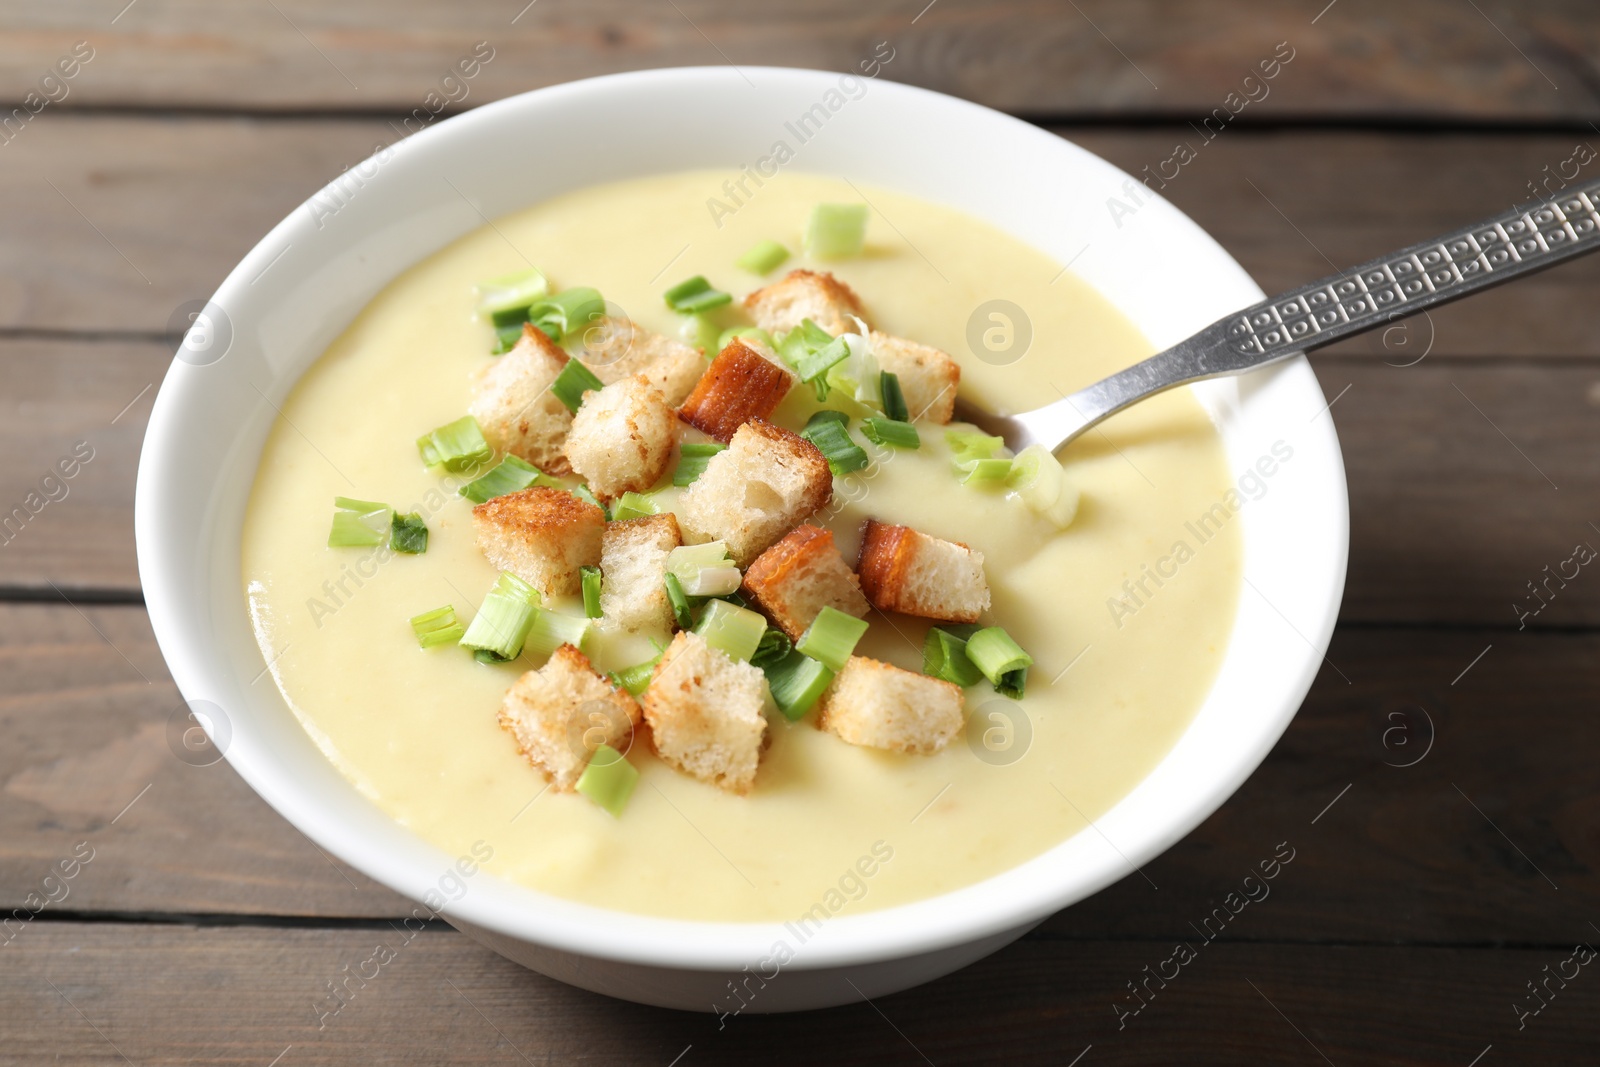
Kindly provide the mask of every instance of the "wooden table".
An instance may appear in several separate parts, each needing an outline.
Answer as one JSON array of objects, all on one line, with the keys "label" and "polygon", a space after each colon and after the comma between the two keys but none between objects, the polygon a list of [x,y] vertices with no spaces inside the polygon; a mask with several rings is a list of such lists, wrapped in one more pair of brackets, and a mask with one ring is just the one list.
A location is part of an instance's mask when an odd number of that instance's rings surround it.
[{"label": "wooden table", "polygon": [[[1600,260],[1585,260],[1313,357],[1345,449],[1354,522],[1348,592],[1326,670],[1268,761],[1210,821],[1148,867],[961,974],[875,1003],[792,1017],[715,1019],[618,1003],[524,972],[441,925],[416,936],[347,1009],[319,1030],[312,1000],[393,931],[403,901],[321,853],[255,797],[225,764],[194,768],[173,757],[166,735],[178,703],[142,610],[130,521],[136,456],[153,395],[176,344],[174,310],[207,294],[268,226],[394,131],[478,40],[495,49],[459,107],[593,73],[673,64],[766,63],[848,69],[886,40],[896,52],[884,75],[1010,109],[1134,171],[1158,163],[1285,41],[1295,58],[1164,190],[1273,291],[1519,201],[1543,175],[1600,169],[1600,15],[1583,0],[1276,1],[945,0],[929,5],[810,0],[770,8],[685,0],[362,2],[153,0],[7,0],[0,8],[0,96],[8,113],[79,40],[94,53],[34,116],[2,128],[0,253],[0,505],[19,503],[82,441],[94,456],[0,548],[1,895],[15,916],[0,937],[0,1063],[680,1063],[1109,1063],[1470,1064],[1596,1062],[1600,974],[1567,962],[1581,943],[1600,944],[1599,574],[1587,567],[1536,604],[1529,592],[1582,544],[1600,546]],[[1297,857],[1260,900],[1120,1028],[1115,1005],[1282,841]],[[46,882],[64,860],[75,877]]]}]

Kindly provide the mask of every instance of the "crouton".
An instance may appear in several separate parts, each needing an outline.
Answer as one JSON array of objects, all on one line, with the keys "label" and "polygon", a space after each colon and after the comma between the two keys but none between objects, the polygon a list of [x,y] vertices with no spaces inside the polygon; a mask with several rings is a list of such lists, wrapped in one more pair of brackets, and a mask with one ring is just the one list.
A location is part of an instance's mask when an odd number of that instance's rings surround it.
[{"label": "crouton", "polygon": [[719,441],[727,442],[741,425],[753,418],[767,418],[795,383],[795,376],[778,362],[778,358],[759,342],[746,337],[736,337],[717,355],[682,405],[679,414],[684,421]]},{"label": "crouton", "polygon": [[537,486],[489,500],[473,508],[473,521],[478,545],[492,564],[513,574],[539,589],[546,596],[569,595],[581,592],[581,566],[599,564],[605,515],[602,509],[563,490]]},{"label": "crouton", "polygon": [[960,375],[960,367],[952,357],[939,349],[875,331],[870,334],[871,349],[882,371],[893,373],[897,376],[910,416],[914,420],[923,419],[942,424],[951,422]]},{"label": "crouton", "polygon": [[939,751],[964,728],[963,693],[958,685],[862,656],[851,656],[824,694],[816,724],[852,744],[913,754],[929,754]]},{"label": "crouton", "polygon": [[603,533],[600,565],[603,576],[600,604],[604,624],[609,627],[632,632],[644,631],[665,634],[671,631],[675,616],[665,590],[665,567],[668,554],[682,543],[677,519],[672,512],[607,523]]},{"label": "crouton", "polygon": [[610,316],[597,320],[583,331],[584,347],[579,357],[603,383],[609,384],[640,373],[661,393],[668,404],[674,407],[681,405],[708,367],[708,359],[696,349],[649,330],[622,316]]},{"label": "crouton", "polygon": [[801,524],[757,557],[743,576],[743,588],[753,602],[792,638],[797,640],[826,605],[860,619],[870,610],[857,578],[838,552],[831,532],[809,524]]},{"label": "crouton", "polygon": [[711,458],[701,476],[680,495],[678,512],[686,543],[695,544],[715,540],[725,541],[732,559],[743,569],[793,527],[827,504],[832,494],[832,475],[824,456],[809,440],[758,418],[744,425],[734,434],[728,448]]},{"label": "crouton", "polygon": [[586,480],[592,492],[609,501],[627,491],[647,491],[661,476],[669,463],[678,428],[674,410],[643,375],[634,375],[584,394],[563,447],[572,470]]},{"label": "crouton", "polygon": [[561,645],[542,668],[524,673],[505,694],[498,716],[500,725],[512,735],[523,754],[550,778],[557,791],[572,791],[595,749],[602,743],[625,751],[642,711],[627,691],[614,688],[594,670],[588,658],[572,645]]},{"label": "crouton", "polygon": [[666,762],[699,779],[739,795],[749,792],[763,750],[766,727],[764,708],[768,700],[765,676],[759,668],[734,659],[709,645],[698,633],[680,631],[662,656],[643,695],[643,717],[649,722],[654,750]]},{"label": "crouton", "polygon": [[793,329],[807,317],[832,335],[857,331],[852,316],[861,316],[862,308],[856,293],[829,273],[794,269],[782,280],[750,293],[743,302],[757,325],[775,336]]},{"label": "crouton", "polygon": [[473,398],[467,410],[476,418],[489,444],[499,451],[509,452],[551,474],[568,474],[568,465],[562,447],[574,415],[549,388],[569,358],[544,332],[526,324],[521,340],[508,352],[481,370],[473,385]]},{"label": "crouton", "polygon": [[867,599],[878,609],[944,621],[973,622],[990,607],[990,593],[983,569],[983,556],[965,545],[936,538],[905,526],[884,524],[869,519],[863,524],[860,551],[856,570]]}]

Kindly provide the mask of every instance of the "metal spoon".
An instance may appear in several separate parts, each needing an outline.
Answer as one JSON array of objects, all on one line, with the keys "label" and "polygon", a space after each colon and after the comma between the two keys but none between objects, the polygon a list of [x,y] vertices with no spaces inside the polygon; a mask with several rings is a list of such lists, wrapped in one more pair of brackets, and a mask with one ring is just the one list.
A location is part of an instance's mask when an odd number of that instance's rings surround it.
[{"label": "metal spoon", "polygon": [[1478,223],[1411,246],[1232,313],[1172,347],[1058,401],[1022,414],[1005,416],[984,412],[958,399],[956,416],[1004,439],[1013,450],[1037,443],[1056,451],[1104,419],[1141,400],[1177,386],[1264,367],[1600,248],[1600,180],[1567,189],[1551,200],[1529,204]]}]

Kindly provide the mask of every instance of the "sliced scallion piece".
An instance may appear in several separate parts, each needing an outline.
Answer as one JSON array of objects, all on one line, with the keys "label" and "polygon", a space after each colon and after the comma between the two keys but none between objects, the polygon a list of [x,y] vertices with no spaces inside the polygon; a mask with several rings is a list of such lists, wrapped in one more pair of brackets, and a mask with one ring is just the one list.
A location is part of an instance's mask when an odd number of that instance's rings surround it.
[{"label": "sliced scallion piece", "polygon": [[923,673],[964,687],[971,686],[983,679],[983,674],[971,661],[966,652],[967,639],[940,627],[929,628],[924,646]]},{"label": "sliced scallion piece", "polygon": [[575,287],[537,301],[529,307],[529,320],[558,342],[568,335],[583,330],[592,320],[606,315],[604,298],[592,287]]},{"label": "sliced scallion piece", "polygon": [[564,644],[569,644],[582,650],[592,626],[587,618],[577,618],[541,608],[537,613],[526,636],[525,647],[536,655],[547,656]]},{"label": "sliced scallion piece", "polygon": [[708,604],[695,629],[709,645],[724,652],[735,660],[749,662],[756,652],[767,625],[766,620],[757,612],[720,599],[713,599]]},{"label": "sliced scallion piece", "polygon": [[480,504],[497,497],[522,490],[536,484],[547,484],[555,481],[545,477],[538,468],[515,456],[507,455],[493,468],[478,478],[460,487],[458,491],[460,495],[475,503]]},{"label": "sliced scallion piece", "polygon": [[473,649],[480,661],[491,662],[511,660],[519,656],[539,609],[539,596],[537,590],[510,572],[502,572],[459,641],[462,646]]},{"label": "sliced scallion piece", "polygon": [[582,597],[587,618],[593,619],[602,617],[600,602],[602,583],[602,572],[598,566],[585,565],[580,568]]},{"label": "sliced scallion piece", "polygon": [[492,315],[508,311],[519,310],[524,311],[518,323],[527,320],[526,308],[548,294],[548,281],[539,269],[530,269],[514,272],[480,283],[476,287],[479,297],[479,312]]},{"label": "sliced scallion piece", "polygon": [[422,554],[427,551],[429,532],[424,520],[420,514],[416,513],[401,514],[395,513],[392,520],[389,542],[390,547],[398,552],[409,554]]},{"label": "sliced scallion piece", "polygon": [[614,521],[622,521],[660,513],[660,503],[650,495],[627,491],[617,500],[612,509],[612,517]]},{"label": "sliced scallion piece", "polygon": [[866,204],[822,204],[815,205],[809,219],[804,240],[807,253],[815,259],[834,260],[856,256],[862,251],[868,212]]},{"label": "sliced scallion piece", "polygon": [[756,650],[751,659],[752,665],[763,668],[786,657],[793,648],[793,644],[783,631],[775,627],[768,627],[762,636]]},{"label": "sliced scallion piece", "polygon": [[813,352],[832,343],[836,339],[809,318],[804,318],[799,325],[785,333],[778,344],[777,353],[792,367],[797,367],[801,359]]},{"label": "sliced scallion piece", "polygon": [[671,287],[663,294],[666,303],[672,310],[686,314],[698,314],[732,303],[731,294],[713,288],[704,276],[696,275]]},{"label": "sliced scallion piece", "polygon": [[728,447],[720,442],[686,442],[680,446],[680,458],[673,475],[673,486],[682,487],[690,485],[704,472],[712,457]]},{"label": "sliced scallion piece", "polygon": [[426,467],[442,466],[454,472],[464,471],[490,460],[493,454],[475,418],[469,414],[437,428],[417,439],[417,447]]},{"label": "sliced scallion piece", "polygon": [[848,426],[849,416],[840,410],[826,408],[817,411],[809,418],[803,430],[810,430],[814,427],[827,422],[835,422],[844,426]]},{"label": "sliced scallion piece", "polygon": [[409,621],[421,648],[427,649],[441,644],[455,642],[463,636],[464,630],[456,617],[453,605],[444,606],[412,617]]},{"label": "sliced scallion piece", "polygon": [[910,422],[910,416],[898,377],[894,372],[880,371],[880,391],[883,403],[884,414],[889,419],[901,422]]},{"label": "sliced scallion piece", "polygon": [[498,325],[494,327],[496,335],[496,343],[491,349],[491,354],[498,355],[508,352],[516,345],[523,335],[525,321],[508,325]]},{"label": "sliced scallion piece", "polygon": [[1012,462],[1010,458],[996,458],[977,459],[973,461],[970,469],[962,480],[963,484],[976,485],[988,484],[993,485],[1003,484],[1011,470]]},{"label": "sliced scallion piece", "polygon": [[692,630],[694,623],[690,603],[677,576],[669,571],[665,576],[664,583],[670,605],[673,611],[676,624],[681,630]]},{"label": "sliced scallion piece", "polygon": [[581,483],[569,490],[572,494],[582,500],[600,508],[608,521],[612,518],[611,510],[593,494],[586,483]]},{"label": "sliced scallion piece", "polygon": [[676,547],[668,553],[664,570],[676,579],[685,595],[696,597],[725,596],[736,592],[743,578],[736,564],[729,558],[725,541],[713,541],[697,545]]},{"label": "sliced scallion piece", "polygon": [[829,369],[849,356],[850,352],[849,346],[844,337],[830,339],[827,344],[805,352],[800,355],[795,365],[796,374],[803,381],[809,382],[824,377]]},{"label": "sliced scallion piece", "polygon": [[862,434],[870,441],[876,444],[899,448],[915,449],[920,448],[921,441],[919,432],[914,424],[885,417],[876,417],[870,416],[862,420]]},{"label": "sliced scallion piece", "polygon": [[866,620],[857,618],[830,606],[824,606],[795,645],[796,650],[819,661],[835,672],[842,670],[860,639],[870,626]]},{"label": "sliced scallion piece", "polygon": [[758,341],[769,349],[775,349],[775,342],[768,332],[758,327],[750,326],[735,326],[722,331],[716,342],[716,348],[719,353],[723,349],[736,337],[743,337]]},{"label": "sliced scallion piece", "polygon": [[785,246],[775,240],[767,239],[759,242],[736,260],[736,265],[745,270],[758,275],[766,275],[789,258],[790,253]]},{"label": "sliced scallion piece", "polygon": [[596,749],[575,786],[576,790],[615,817],[620,818],[638,781],[639,773],[622,753],[603,743]]},{"label": "sliced scallion piece", "polygon": [[1024,694],[1027,668],[1035,662],[1002,627],[987,627],[976,632],[968,639],[965,651],[969,659],[995,687],[1003,695],[1019,700]]},{"label": "sliced scallion piece", "polygon": [[647,688],[660,658],[660,654],[647,661],[611,673],[611,677],[616,685],[637,698]]},{"label": "sliced scallion piece", "polygon": [[329,547],[368,547],[382,545],[390,538],[394,512],[387,504],[336,496],[334,516],[327,543]]},{"label": "sliced scallion piece", "polygon": [[867,454],[850,436],[843,423],[831,419],[815,423],[809,423],[801,433],[819,449],[827,460],[833,474],[841,475],[866,467],[869,461]]},{"label": "sliced scallion piece", "polygon": [[970,468],[962,465],[981,459],[990,458],[1006,451],[1003,438],[984,434],[976,431],[956,430],[946,430],[945,440],[951,451],[953,461],[963,473]]},{"label": "sliced scallion piece", "polygon": [[1058,527],[1064,529],[1071,524],[1076,514],[1080,500],[1079,490],[1067,482],[1063,467],[1053,454],[1042,445],[1034,444],[1026,447],[1015,457],[1006,481],[1006,488],[1015,493],[1030,509],[1049,519]]},{"label": "sliced scallion piece", "polygon": [[581,405],[583,396],[586,391],[596,391],[602,388],[603,384],[588,367],[576,359],[569,359],[550,386],[550,391],[572,411],[576,412]]},{"label": "sliced scallion piece", "polygon": [[833,679],[834,673],[827,666],[792,649],[786,656],[763,667],[775,703],[789,721],[798,721],[811,709]]}]

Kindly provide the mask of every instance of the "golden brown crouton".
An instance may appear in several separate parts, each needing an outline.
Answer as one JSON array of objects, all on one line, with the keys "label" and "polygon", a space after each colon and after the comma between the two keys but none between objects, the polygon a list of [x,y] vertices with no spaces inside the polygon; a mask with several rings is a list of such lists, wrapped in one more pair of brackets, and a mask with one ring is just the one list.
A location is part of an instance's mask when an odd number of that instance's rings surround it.
[{"label": "golden brown crouton", "polygon": [[594,751],[602,744],[627,751],[632,732],[642,716],[638,704],[625,690],[615,689],[594,670],[586,655],[569,644],[560,646],[541,669],[528,671],[507,691],[498,715],[500,725],[512,735],[523,753],[533,765],[548,775],[557,791],[572,791]]},{"label": "golden brown crouton", "polygon": [[735,793],[745,794],[753,783],[762,752],[766,725],[764,709],[768,699],[765,676],[759,668],[732,658],[707,644],[699,634],[680,631],[662,656],[643,695],[643,715],[650,725],[652,742],[658,755],[666,762],[706,782]]},{"label": "golden brown crouton", "polygon": [[990,606],[990,594],[983,568],[983,556],[963,544],[942,540],[905,526],[885,524],[869,519],[864,523],[857,570],[865,596],[876,608],[944,621],[973,622]]},{"label": "golden brown crouton", "polygon": [[875,330],[870,335],[871,349],[882,371],[893,373],[897,376],[911,420],[923,419],[942,424],[951,422],[960,375],[960,367],[952,357],[936,348],[888,335]]},{"label": "golden brown crouton", "polygon": [[583,333],[583,350],[579,357],[603,383],[610,384],[636,374],[643,374],[672,407],[681,405],[708,367],[708,359],[694,348],[649,330],[622,316],[609,316],[595,321]]},{"label": "golden brown crouton", "polygon": [[605,515],[600,508],[559,489],[537,486],[491,499],[472,510],[478,546],[496,567],[510,572],[539,589],[546,596],[577,594],[581,588],[581,566],[599,564]]},{"label": "golden brown crouton", "polygon": [[832,493],[832,475],[824,456],[809,440],[759,419],[744,424],[733,436],[728,448],[712,457],[700,477],[680,495],[678,511],[686,543],[695,544],[716,540],[725,541],[732,559],[743,569],[786,532],[828,503]]},{"label": "golden brown crouton", "polygon": [[757,325],[775,336],[792,330],[807,318],[832,335],[857,331],[851,316],[861,316],[861,303],[854,292],[830,273],[795,269],[781,280],[749,294],[743,302]]},{"label": "golden brown crouton", "polygon": [[717,355],[681,407],[679,414],[686,422],[719,441],[727,442],[741,425],[754,418],[767,419],[795,382],[795,376],[758,342],[748,338],[736,337]]},{"label": "golden brown crouton", "polygon": [[675,620],[665,588],[666,559],[671,551],[682,543],[677,519],[672,512],[607,523],[603,534],[601,563],[603,579],[600,601],[603,622],[606,626],[628,631],[668,634]]},{"label": "golden brown crouton", "polygon": [[849,743],[911,754],[930,754],[943,748],[964,727],[963,692],[957,685],[862,656],[852,656],[824,694],[816,725],[834,733]]},{"label": "golden brown crouton", "polygon": [[489,444],[499,451],[508,452],[552,474],[565,474],[569,470],[562,446],[574,415],[549,388],[568,360],[567,354],[532,324],[524,326],[523,336],[511,350],[480,371],[473,385],[473,397],[468,410],[477,420]]},{"label": "golden brown crouton", "polygon": [[860,619],[870,610],[857,578],[839,554],[831,532],[808,524],[801,524],[757,557],[744,574],[743,588],[757,606],[766,612],[790,637],[797,640],[826,605]]},{"label": "golden brown crouton", "polygon": [[595,495],[609,501],[627,491],[645,492],[664,474],[679,430],[674,411],[643,375],[635,375],[585,393],[564,445],[565,453],[573,471],[584,478]]}]

